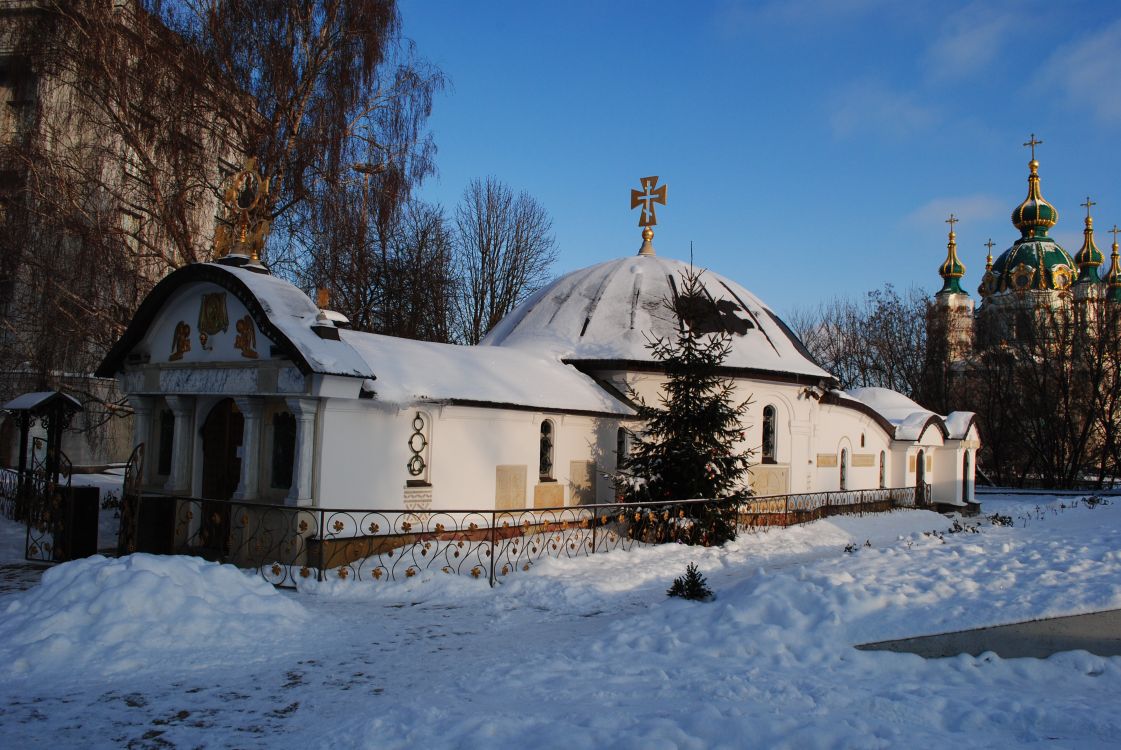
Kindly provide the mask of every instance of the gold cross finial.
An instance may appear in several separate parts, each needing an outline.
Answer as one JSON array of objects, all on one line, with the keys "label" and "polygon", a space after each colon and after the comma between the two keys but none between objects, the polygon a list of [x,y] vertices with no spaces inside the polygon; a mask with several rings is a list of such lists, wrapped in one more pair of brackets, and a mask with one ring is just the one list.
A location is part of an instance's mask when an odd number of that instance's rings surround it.
[{"label": "gold cross finial", "polygon": [[1118,228],[1116,223],[1113,228],[1109,230],[1114,236],[1114,240],[1113,244],[1116,249],[1118,243],[1117,240],[1117,234],[1121,233],[1121,229]]},{"label": "gold cross finial", "polygon": [[1042,141],[1036,139],[1034,133],[1032,133],[1029,142],[1026,142],[1022,145],[1026,147],[1030,146],[1031,150],[1031,155],[1032,161],[1035,161],[1035,157],[1034,150],[1036,145],[1042,145]]},{"label": "gold cross finial", "polygon": [[991,255],[992,248],[993,246],[994,248],[995,244],[989,237],[989,239],[985,244],[984,242],[985,245],[988,249],[989,255]]},{"label": "gold cross finial", "polygon": [[951,212],[949,218],[944,222],[950,224],[950,231],[952,235],[954,231],[954,224],[959,222],[961,220],[957,219]]},{"label": "gold cross finial", "polygon": [[1090,197],[1087,195],[1086,202],[1080,205],[1087,209],[1087,218],[1090,218],[1090,207],[1097,205],[1097,203],[1092,201]]},{"label": "gold cross finial", "polygon": [[658,176],[648,176],[640,179],[643,190],[631,190],[631,209],[638,207],[641,203],[642,209],[638,226],[645,227],[654,226],[657,222],[655,210],[655,204],[666,205],[667,185],[657,186]]}]

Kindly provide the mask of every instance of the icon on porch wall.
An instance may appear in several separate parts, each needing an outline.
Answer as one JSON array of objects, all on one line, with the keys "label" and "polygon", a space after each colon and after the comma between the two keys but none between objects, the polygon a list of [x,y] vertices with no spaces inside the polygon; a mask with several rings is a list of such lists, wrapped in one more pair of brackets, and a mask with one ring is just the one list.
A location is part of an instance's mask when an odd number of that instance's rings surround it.
[{"label": "icon on porch wall", "polygon": [[241,351],[241,355],[246,358],[257,358],[259,354],[255,350],[256,342],[255,329],[252,322],[251,315],[247,315],[237,321],[236,326],[237,334],[235,340],[235,347]]},{"label": "icon on porch wall", "polygon": [[213,343],[210,339],[217,334],[227,332],[229,323],[226,302],[226,292],[216,292],[202,295],[200,303],[198,326],[200,344],[203,349],[209,351],[213,349]]},{"label": "icon on porch wall", "polygon": [[172,352],[167,361],[177,361],[181,359],[185,353],[191,350],[190,336],[191,328],[185,321],[180,321],[174,329],[172,345]]}]

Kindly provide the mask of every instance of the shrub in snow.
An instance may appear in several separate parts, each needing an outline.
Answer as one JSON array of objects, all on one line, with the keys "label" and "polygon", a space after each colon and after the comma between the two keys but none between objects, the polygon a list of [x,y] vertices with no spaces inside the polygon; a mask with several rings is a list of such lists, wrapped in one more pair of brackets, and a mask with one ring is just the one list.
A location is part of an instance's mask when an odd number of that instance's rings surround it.
[{"label": "shrub in snow", "polygon": [[632,449],[617,477],[628,502],[668,501],[704,498],[724,502],[686,506],[683,513],[693,521],[662,537],[693,544],[715,546],[736,538],[735,500],[743,496],[743,483],[752,451],[738,448],[744,437],[742,418],[750,402],[734,403],[734,382],[721,376],[718,369],[731,351],[730,335],[720,323],[720,316],[710,319],[716,310],[700,282],[700,273],[691,270],[683,275],[680,293],[674,302],[665,302],[680,323],[676,339],[657,338],[648,345],[654,357],[665,366],[667,380],[657,405],[647,404],[638,393],[630,391],[644,426],[640,432],[631,434]]},{"label": "shrub in snow", "polygon": [[687,567],[685,575],[674,580],[672,586],[667,591],[667,595],[671,597],[678,597],[690,600],[703,601],[710,601],[713,597],[713,592],[707,587],[707,582],[694,563],[690,563]]},{"label": "shrub in snow", "polygon": [[1011,516],[998,514],[999,513],[994,513],[986,517],[992,526],[1013,526],[1013,521]]}]

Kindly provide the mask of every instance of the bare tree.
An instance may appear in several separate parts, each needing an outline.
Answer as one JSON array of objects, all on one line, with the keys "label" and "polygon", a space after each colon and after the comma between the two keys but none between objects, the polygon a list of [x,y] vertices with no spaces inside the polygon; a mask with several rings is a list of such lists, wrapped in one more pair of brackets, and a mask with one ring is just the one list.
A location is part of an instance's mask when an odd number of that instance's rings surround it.
[{"label": "bare tree", "polygon": [[455,212],[455,238],[458,270],[462,276],[458,306],[459,336],[463,343],[475,344],[525,297],[545,283],[556,256],[555,239],[551,233],[552,223],[544,206],[526,192],[514,194],[508,186],[492,177],[482,180],[475,180],[469,184]]},{"label": "bare tree", "polygon": [[268,250],[273,269],[295,277],[320,259],[301,243],[298,228],[314,217],[331,216],[352,224],[338,227],[340,235],[366,228],[369,215],[357,217],[350,211],[330,211],[330,204],[347,198],[343,187],[356,164],[366,167],[365,205],[378,204],[372,213],[388,227],[416,184],[433,172],[434,143],[425,129],[434,94],[445,84],[442,74],[417,57],[412,43],[402,37],[396,0],[181,0],[177,2],[150,2],[163,20],[200,49],[218,77],[245,93],[253,104],[239,122],[241,140],[257,155],[273,188],[270,198],[273,231]]},{"label": "bare tree", "polygon": [[814,309],[800,311],[790,318],[791,325],[818,362],[838,379],[842,388],[861,387],[881,387],[893,389],[914,397],[921,391],[927,338],[926,321],[927,300],[921,290],[912,288],[902,295],[889,285],[885,289],[868,292],[859,302],[846,298],[837,298]]}]

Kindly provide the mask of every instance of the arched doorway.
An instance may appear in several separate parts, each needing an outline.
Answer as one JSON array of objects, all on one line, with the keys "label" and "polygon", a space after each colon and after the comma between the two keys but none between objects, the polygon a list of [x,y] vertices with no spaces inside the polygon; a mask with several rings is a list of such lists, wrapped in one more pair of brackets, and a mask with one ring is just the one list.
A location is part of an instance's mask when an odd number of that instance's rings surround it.
[{"label": "arched doorway", "polygon": [[229,500],[236,490],[240,479],[241,460],[237,453],[242,443],[244,419],[233,400],[227,398],[216,404],[208,414],[201,431],[203,446],[202,477],[202,497],[209,499]]},{"label": "arched doorway", "polygon": [[917,454],[916,473],[916,504],[924,504],[927,502],[926,493],[925,465],[925,455],[924,451],[920,449]]},{"label": "arched doorway", "polygon": [[973,501],[972,492],[972,485],[971,462],[970,453],[968,450],[964,452],[963,461],[962,498],[963,502],[967,503]]}]

